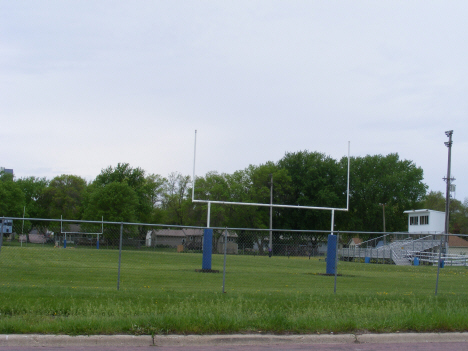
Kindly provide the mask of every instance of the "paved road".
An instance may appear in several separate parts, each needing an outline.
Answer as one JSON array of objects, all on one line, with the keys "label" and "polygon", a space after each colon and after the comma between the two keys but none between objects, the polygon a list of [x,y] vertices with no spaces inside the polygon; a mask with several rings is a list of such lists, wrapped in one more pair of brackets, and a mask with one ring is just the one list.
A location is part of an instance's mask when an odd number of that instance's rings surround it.
[{"label": "paved road", "polygon": [[139,351],[228,351],[326,351],[442,351],[468,351],[468,342],[445,342],[443,343],[380,343],[358,344],[299,344],[270,345],[258,346],[254,345],[244,346],[235,346],[231,345],[223,346],[165,346],[161,347],[149,346],[119,346],[113,347],[105,346],[101,347],[97,346],[65,346],[61,347],[19,346],[0,346],[0,351],[37,351],[41,350],[54,351]]},{"label": "paved road", "polygon": [[468,351],[468,332],[462,333],[404,333],[382,334],[342,334],[334,335],[330,334],[314,335],[177,335],[154,336],[144,335],[140,336],[122,335],[69,336],[65,335],[0,335],[0,351],[35,351],[44,350],[59,351],[63,350],[72,351],[204,351],[304,351],[308,350],[319,351],[435,351]]}]

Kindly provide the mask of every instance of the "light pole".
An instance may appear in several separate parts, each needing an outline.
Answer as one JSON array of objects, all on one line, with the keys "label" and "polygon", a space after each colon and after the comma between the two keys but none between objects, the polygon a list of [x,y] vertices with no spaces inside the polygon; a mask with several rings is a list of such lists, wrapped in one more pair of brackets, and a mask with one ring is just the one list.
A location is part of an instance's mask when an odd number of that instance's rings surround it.
[{"label": "light pole", "polygon": [[445,235],[443,248],[445,253],[448,239],[449,227],[449,215],[450,201],[450,197],[451,181],[456,179],[451,178],[451,149],[453,144],[452,139],[453,130],[444,132],[448,138],[449,136],[449,141],[444,143],[448,148],[448,157],[447,176],[443,178],[446,182],[446,193],[445,216]]},{"label": "light pole", "polygon": [[384,234],[386,232],[385,219],[385,207],[386,203],[379,203],[379,205],[381,205],[383,209],[383,230]]},{"label": "light pole", "polygon": [[444,259],[447,252],[447,245],[449,229],[449,217],[450,195],[450,185],[451,179],[450,175],[451,167],[451,149],[453,144],[452,139],[453,130],[444,132],[448,138],[449,136],[449,141],[444,143],[448,148],[448,159],[447,176],[443,178],[446,182],[446,189],[445,224],[445,235],[442,235],[441,238],[438,261],[437,275],[436,282],[435,295],[437,295],[438,289],[439,274],[441,266],[444,264],[444,260],[442,257],[442,252],[444,255]]}]

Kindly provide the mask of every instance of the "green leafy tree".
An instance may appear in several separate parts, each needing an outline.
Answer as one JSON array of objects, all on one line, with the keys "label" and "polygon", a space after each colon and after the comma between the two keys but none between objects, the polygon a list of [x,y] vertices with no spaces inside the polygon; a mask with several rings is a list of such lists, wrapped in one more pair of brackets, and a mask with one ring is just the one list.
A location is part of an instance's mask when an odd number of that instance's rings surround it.
[{"label": "green leafy tree", "polygon": [[438,191],[430,191],[429,193],[425,195],[422,202],[421,203],[421,208],[428,209],[445,212],[445,204],[446,200],[442,192]]},{"label": "green leafy tree", "polygon": [[49,181],[44,177],[42,178],[31,176],[32,177],[20,178],[16,182],[21,188],[25,196],[25,216],[33,218],[41,218],[45,217],[47,212],[45,208],[40,205],[40,200],[43,196],[45,191],[49,185]]},{"label": "green leafy tree", "polygon": [[[196,182],[195,195],[196,199],[226,202],[223,204],[212,204],[211,209],[211,226],[221,227],[225,226],[234,227],[269,228],[269,207],[245,205],[231,205],[230,202],[270,204],[270,183],[272,175],[274,180],[274,198],[273,203],[282,202],[289,188],[290,177],[287,175],[287,171],[278,167],[272,162],[266,162],[268,163],[258,166],[251,165],[244,170],[238,171],[231,174],[212,172],[207,173],[205,177],[198,177]],[[198,203],[194,205],[200,210],[197,214],[203,221],[201,225],[206,224],[207,203],[200,204]]]},{"label": "green leafy tree", "polygon": [[[285,199],[285,204],[294,205],[324,207],[346,207],[346,167],[342,167],[337,161],[330,157],[318,152],[301,151],[294,153],[288,153],[278,162],[278,166],[286,170],[291,178],[291,190]],[[282,228],[303,229],[322,229],[330,227],[330,211],[297,209],[282,209],[281,214]]]},{"label": "green leafy tree", "polygon": [[[383,210],[381,204],[385,204],[386,231],[407,231],[407,217],[402,211],[418,207],[426,192],[427,187],[423,182],[423,170],[411,161],[407,160],[400,160],[398,154],[390,154],[386,156],[379,155],[351,158],[350,193],[350,213],[340,213],[339,217],[342,228],[347,230],[368,231],[383,231]],[[342,158],[341,163],[346,164],[346,160]]]},{"label": "green leafy tree", "polygon": [[179,173],[175,172],[169,175],[165,184],[164,194],[162,198],[162,208],[166,211],[165,218],[168,224],[183,225],[188,223],[189,219],[187,216],[191,202],[189,198],[189,193],[191,182],[190,176],[185,176]]},{"label": "green leafy tree", "polygon": [[150,222],[162,217],[160,209],[165,185],[165,179],[158,175],[151,174],[146,176],[145,171],[139,167],[135,168],[131,167],[128,163],[118,163],[115,168],[110,166],[102,170],[93,183],[93,187],[90,189],[93,193],[97,189],[104,188],[113,183],[125,183],[133,190],[137,197],[138,201],[134,216],[133,217],[135,221],[144,222]]},{"label": "green leafy tree", "polygon": [[[451,199],[449,209],[449,232],[456,234],[468,234],[468,198],[463,203],[456,199]],[[445,212],[446,201],[445,197],[442,192],[438,191],[430,191],[424,198],[424,199],[421,203],[421,207],[423,208]]]},{"label": "green leafy tree", "polygon": [[[273,178],[273,204],[285,204],[291,191],[291,178],[287,170],[281,168],[273,162],[268,162],[257,166],[251,165],[244,170],[242,176],[240,177],[243,181],[238,192],[240,196],[240,201],[254,203],[269,204],[271,195],[271,181]],[[269,206],[251,206],[247,207],[239,206],[235,210],[235,218],[237,226],[260,228],[269,228],[270,216],[270,210]],[[278,221],[278,217],[281,212],[275,206],[273,209],[273,224],[276,229],[282,224]],[[235,183],[237,174],[235,172],[232,183]]]},{"label": "green leafy tree", "polygon": [[87,186],[87,181],[78,176],[72,175],[61,175],[52,179],[46,188],[42,191],[42,196],[38,198],[38,204],[43,207],[44,211],[45,217],[50,218],[60,218],[62,215],[64,219],[80,219],[83,211],[83,201]]},{"label": "green leafy tree", "polygon": [[[213,227],[224,227],[269,228],[270,210],[268,206],[230,204],[230,202],[270,204],[271,177],[273,176],[275,187],[273,204],[281,202],[287,191],[290,180],[285,169],[280,169],[272,162],[268,162],[259,166],[251,165],[244,170],[237,171],[232,174],[210,172],[204,177],[197,178],[195,192],[196,199],[225,202],[222,204],[212,204],[210,224]],[[249,233],[239,232],[238,243],[247,247],[252,247],[255,240],[261,249],[265,236],[260,234],[255,238]],[[193,213],[203,221],[196,224],[205,226],[206,220],[208,203],[195,203]],[[273,215],[276,216],[276,207]],[[215,239],[218,239],[215,232]]]},{"label": "green leafy tree", "polygon": [[155,223],[162,223],[165,217],[165,213],[162,208],[162,204],[164,195],[165,187],[167,180],[159,175],[151,174],[146,177],[146,181],[143,192],[145,199],[151,206],[151,213],[146,212],[144,216],[140,217],[142,222]]},{"label": "green leafy tree", "polygon": [[94,189],[90,192],[88,203],[84,215],[85,219],[96,220],[100,220],[103,216],[106,221],[121,222],[133,222],[137,220],[138,205],[139,205],[137,193],[125,182],[114,181],[102,187],[93,186]]},{"label": "green leafy tree", "polygon": [[13,175],[2,172],[0,174],[0,216],[18,217],[22,216],[25,202],[25,197],[23,192],[20,186],[14,180]]},{"label": "green leafy tree", "polygon": [[[457,208],[454,212],[450,214],[450,222],[451,232],[457,234],[468,234],[468,199],[464,199],[466,200],[462,203],[458,201]],[[452,201],[450,206],[452,209]]]}]

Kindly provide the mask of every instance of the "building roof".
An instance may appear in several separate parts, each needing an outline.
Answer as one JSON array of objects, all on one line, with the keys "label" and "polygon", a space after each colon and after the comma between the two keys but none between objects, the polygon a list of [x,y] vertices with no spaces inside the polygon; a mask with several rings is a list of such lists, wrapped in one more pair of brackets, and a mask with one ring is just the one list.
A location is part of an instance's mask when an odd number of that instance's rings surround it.
[{"label": "building roof", "polygon": [[358,245],[362,243],[362,239],[358,238],[353,238],[351,239],[350,240],[349,245],[353,243],[356,245]]},{"label": "building roof", "polygon": [[153,229],[151,232],[157,236],[176,237],[196,236],[200,236],[203,235],[203,230],[199,229],[183,229],[185,230],[179,229],[158,229],[160,230]]},{"label": "building roof", "polygon": [[448,242],[449,247],[468,247],[468,241],[458,236],[449,235]]},{"label": "building roof", "polygon": [[404,211],[404,213],[411,214],[411,213],[418,214],[427,212],[431,212],[446,213],[442,211],[438,211],[429,209],[416,209],[414,210],[408,210]]}]

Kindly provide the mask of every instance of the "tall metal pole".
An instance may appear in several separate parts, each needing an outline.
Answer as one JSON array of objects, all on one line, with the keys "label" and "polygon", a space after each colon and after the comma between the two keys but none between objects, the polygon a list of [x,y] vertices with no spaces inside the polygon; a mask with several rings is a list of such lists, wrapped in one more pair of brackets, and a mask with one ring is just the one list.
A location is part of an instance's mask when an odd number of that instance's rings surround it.
[{"label": "tall metal pole", "polygon": [[196,146],[197,130],[195,130],[195,134],[194,149],[194,154],[193,169],[192,186],[192,201],[194,200],[194,196],[195,178],[195,170],[196,152]]},{"label": "tall metal pole", "polygon": [[[273,208],[274,207],[270,206],[270,222],[269,241],[269,248],[270,254],[272,251],[272,232],[273,222],[272,218],[273,214]],[[270,205],[274,204],[273,203],[273,174],[270,174],[271,177],[270,182]]]},{"label": "tall metal pole", "polygon": [[350,210],[349,209],[349,205],[350,189],[350,141],[348,141],[348,157],[347,174],[347,200],[346,211]]},{"label": "tall metal pole", "polygon": [[383,208],[383,230],[384,234],[386,232],[385,219],[385,206],[386,204],[384,203],[380,203],[380,204]]},{"label": "tall metal pole", "polygon": [[443,261],[442,253],[446,253],[448,237],[449,229],[449,217],[450,195],[450,187],[451,155],[452,139],[453,129],[444,133],[449,137],[449,141],[444,143],[448,148],[448,158],[447,177],[443,178],[446,182],[446,190],[445,223],[445,227],[444,234],[441,235],[441,238],[439,252],[438,265],[436,282],[435,295],[437,295],[438,291],[438,286],[440,269]]},{"label": "tall metal pole", "polygon": [[447,168],[446,187],[446,195],[445,218],[445,229],[444,248],[443,248],[446,253],[449,230],[449,218],[450,200],[450,196],[451,174],[451,149],[453,144],[452,139],[453,129],[444,133],[449,137],[449,141],[444,143],[448,148],[448,164]]}]

